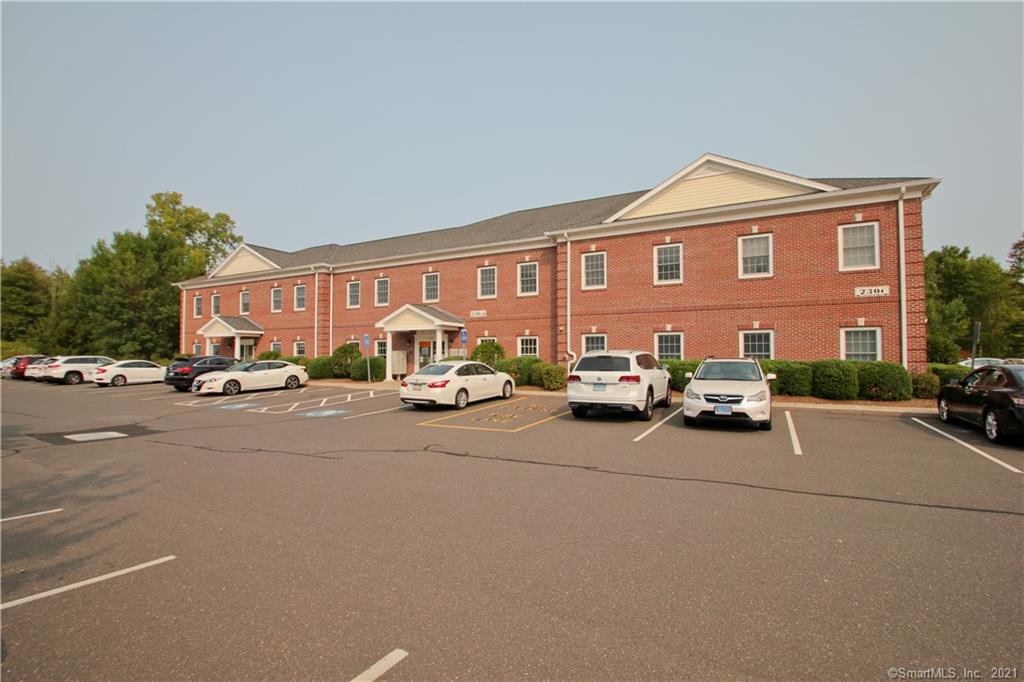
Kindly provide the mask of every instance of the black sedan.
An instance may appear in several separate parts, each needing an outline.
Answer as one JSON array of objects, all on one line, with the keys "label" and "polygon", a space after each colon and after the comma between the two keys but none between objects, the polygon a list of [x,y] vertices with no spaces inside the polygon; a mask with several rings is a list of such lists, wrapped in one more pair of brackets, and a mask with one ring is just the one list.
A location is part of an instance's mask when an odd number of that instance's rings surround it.
[{"label": "black sedan", "polygon": [[996,365],[979,368],[958,381],[954,380],[941,388],[938,397],[938,409],[940,420],[948,423],[956,418],[982,426],[986,436],[991,442],[1001,442],[1006,436],[1024,433],[1024,365]]}]

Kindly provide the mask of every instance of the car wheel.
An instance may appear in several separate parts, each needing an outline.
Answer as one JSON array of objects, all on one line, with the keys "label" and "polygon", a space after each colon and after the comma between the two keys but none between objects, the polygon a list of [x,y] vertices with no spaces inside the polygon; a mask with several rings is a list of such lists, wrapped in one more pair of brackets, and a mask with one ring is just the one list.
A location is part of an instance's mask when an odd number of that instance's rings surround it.
[{"label": "car wheel", "polygon": [[763,431],[772,431],[772,422],[770,417],[767,421],[758,423],[758,428]]},{"label": "car wheel", "polygon": [[698,422],[696,418],[687,416],[684,416],[683,420],[685,426],[696,426]]},{"label": "car wheel", "polygon": [[589,408],[585,406],[581,406],[577,407],[572,407],[571,411],[574,418],[585,418],[589,412]]},{"label": "car wheel", "polygon": [[987,439],[993,443],[999,443],[1003,441],[1003,436],[999,421],[998,414],[996,410],[989,408],[984,413],[983,421],[984,431]]},{"label": "car wheel", "polygon": [[668,408],[672,406],[673,397],[672,396],[672,389],[671,384],[667,388],[666,396],[663,402],[664,407]]},{"label": "car wheel", "polygon": [[176,391],[183,392],[187,392],[190,390],[188,386],[181,386],[175,385],[174,387]]},{"label": "car wheel", "polygon": [[511,382],[506,382],[503,387],[502,392],[502,398],[508,400],[513,396],[513,388]]},{"label": "car wheel", "polygon": [[122,375],[117,375],[112,378],[110,382],[113,386],[119,387],[124,386],[127,382],[126,377]]},{"label": "car wheel", "polygon": [[290,375],[285,379],[284,387],[289,390],[298,388],[300,384],[300,378],[294,375]]},{"label": "car wheel", "polygon": [[945,398],[940,398],[938,402],[938,415],[940,420],[944,423],[949,423],[951,419],[948,400]]},{"label": "car wheel", "polygon": [[460,389],[456,395],[455,400],[455,408],[459,410],[465,409],[468,404],[468,392],[464,389]]},{"label": "car wheel", "polygon": [[638,415],[638,419],[642,421],[650,421],[653,419],[654,409],[654,404],[653,391],[649,389],[647,395],[643,410]]},{"label": "car wheel", "polygon": [[76,385],[81,383],[83,379],[82,374],[78,372],[70,372],[65,375],[64,379],[64,383],[68,385]]},{"label": "car wheel", "polygon": [[225,395],[236,395],[241,391],[241,387],[238,381],[232,380],[226,382],[222,390]]}]

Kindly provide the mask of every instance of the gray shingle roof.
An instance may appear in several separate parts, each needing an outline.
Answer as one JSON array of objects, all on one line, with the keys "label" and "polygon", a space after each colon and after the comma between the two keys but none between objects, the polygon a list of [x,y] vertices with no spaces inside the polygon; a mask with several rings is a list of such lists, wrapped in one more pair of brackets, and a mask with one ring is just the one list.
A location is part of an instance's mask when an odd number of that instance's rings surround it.
[{"label": "gray shingle roof", "polygon": [[216,316],[231,327],[239,331],[256,332],[264,332],[263,328],[250,319],[245,317],[219,315]]},{"label": "gray shingle roof", "polygon": [[928,179],[920,177],[878,177],[874,178],[814,178],[815,181],[836,186],[842,189],[851,189],[869,186],[880,185]]},{"label": "gray shingle roof", "polygon": [[463,324],[463,318],[446,311],[435,306],[423,304],[409,304],[411,307],[440,320],[454,324]]}]

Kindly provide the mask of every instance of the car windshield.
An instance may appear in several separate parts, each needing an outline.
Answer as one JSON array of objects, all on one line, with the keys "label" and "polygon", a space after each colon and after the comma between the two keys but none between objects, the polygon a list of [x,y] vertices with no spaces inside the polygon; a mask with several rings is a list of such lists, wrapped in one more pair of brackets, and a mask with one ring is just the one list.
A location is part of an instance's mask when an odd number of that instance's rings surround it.
[{"label": "car windshield", "polygon": [[1024,385],[1024,365],[1019,366],[1015,365],[1013,366],[1006,366],[1005,369],[1012,373],[1016,379],[1019,385]]},{"label": "car windshield", "polygon": [[700,380],[743,381],[757,381],[761,379],[760,371],[756,363],[750,362],[738,361],[734,362],[722,362],[704,363],[694,378]]},{"label": "car windshield", "polygon": [[624,357],[605,355],[589,356],[581,358],[573,371],[619,371],[628,372],[630,369],[630,358]]},{"label": "car windshield", "polygon": [[248,370],[257,363],[250,361],[244,361],[246,362],[241,362],[230,367],[223,371],[234,372],[243,372]]},{"label": "car windshield", "polygon": [[446,374],[452,369],[452,365],[444,364],[431,364],[419,370],[416,374],[426,376],[438,376]]}]

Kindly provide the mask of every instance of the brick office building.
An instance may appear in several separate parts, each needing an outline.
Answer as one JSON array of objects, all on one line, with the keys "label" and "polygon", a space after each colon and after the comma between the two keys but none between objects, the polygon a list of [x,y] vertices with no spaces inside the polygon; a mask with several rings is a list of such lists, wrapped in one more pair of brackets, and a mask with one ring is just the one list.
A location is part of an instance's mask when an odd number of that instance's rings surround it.
[{"label": "brick office building", "polygon": [[411,372],[434,357],[467,352],[458,332],[468,330],[468,348],[490,338],[504,345],[507,355],[536,355],[551,361],[567,361],[587,350],[607,348],[651,349],[661,358],[751,355],[781,359],[882,359],[923,372],[926,357],[922,203],[940,182],[938,178],[803,178],[708,153],[653,189],[520,211],[464,226],[354,244],[320,246],[288,252],[250,244],[241,245],[207,276],[181,283],[181,352],[226,353],[245,358],[272,349],[287,355],[325,355],[342,343],[360,343],[366,333],[373,340],[369,353],[387,356],[389,375]]}]

